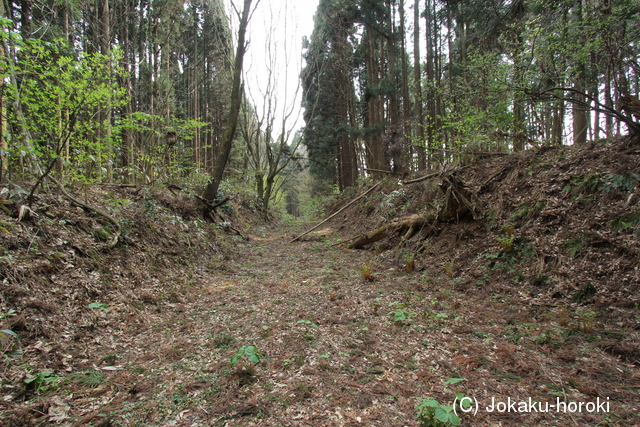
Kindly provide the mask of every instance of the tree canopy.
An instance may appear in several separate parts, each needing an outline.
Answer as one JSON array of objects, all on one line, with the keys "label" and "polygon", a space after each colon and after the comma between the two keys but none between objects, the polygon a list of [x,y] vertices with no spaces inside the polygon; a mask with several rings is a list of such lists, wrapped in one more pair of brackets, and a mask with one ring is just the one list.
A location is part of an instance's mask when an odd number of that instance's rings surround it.
[{"label": "tree canopy", "polygon": [[[344,187],[353,184],[343,170],[354,170],[359,175],[420,169],[446,162],[468,161],[478,156],[498,152],[520,151],[535,146],[581,143],[587,140],[614,136],[627,131],[638,133],[637,124],[620,102],[626,96],[635,97],[638,92],[638,36],[640,17],[638,3],[630,1],[579,1],[556,2],[544,0],[415,1],[414,5],[397,0],[322,0],[317,10],[313,35],[307,44],[302,80],[305,92],[306,119],[309,126],[304,136],[311,163],[311,171],[319,181]],[[412,24],[406,20],[412,7],[415,17]],[[309,106],[318,101],[318,107],[312,114]],[[410,44],[417,48],[411,56]],[[322,69],[324,62],[333,65]]]},{"label": "tree canopy", "polygon": [[[265,211],[274,199],[293,201],[301,191],[291,182],[303,182],[315,193],[329,193],[356,185],[359,178],[411,172],[453,162],[469,162],[480,157],[549,145],[583,143],[589,139],[609,138],[628,132],[638,135],[638,36],[640,29],[640,6],[632,0],[576,0],[561,2],[546,0],[319,0],[312,35],[302,40],[304,61],[299,72],[305,125],[296,141],[295,115],[289,104],[278,113],[271,82],[261,93],[250,94],[244,82],[242,56],[249,42],[244,35],[259,2],[246,0],[227,11],[221,0],[177,2],[159,1],[36,2],[17,0],[3,3],[1,12],[2,134],[0,141],[0,180],[33,180],[33,191],[49,173],[69,184],[114,181],[139,185],[156,182],[188,184],[210,202],[220,197],[231,180],[251,189]],[[290,54],[273,45],[270,61],[289,61]],[[258,111],[251,101],[260,95],[272,111]],[[232,12],[241,24],[237,33],[231,29]],[[282,124],[274,120],[284,114]]]}]

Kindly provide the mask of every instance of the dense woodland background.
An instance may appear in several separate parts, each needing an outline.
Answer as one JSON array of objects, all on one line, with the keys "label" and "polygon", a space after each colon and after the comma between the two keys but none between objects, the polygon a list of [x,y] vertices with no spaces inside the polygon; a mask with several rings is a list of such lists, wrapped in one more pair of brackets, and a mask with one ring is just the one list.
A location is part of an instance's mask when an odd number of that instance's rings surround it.
[{"label": "dense woodland background", "polygon": [[[386,0],[320,0],[311,38],[300,41],[304,48],[303,69],[300,73],[305,127],[293,129],[293,109],[281,113],[257,108],[242,89],[234,93],[234,73],[242,70],[237,30],[231,30],[231,13],[246,21],[258,3],[247,0],[228,11],[221,0],[176,2],[165,0],[35,2],[24,0],[2,2],[2,93],[1,180],[39,182],[49,174],[68,184],[104,182],[173,184],[201,194],[208,181],[215,180],[215,193],[204,194],[210,202],[233,190],[254,194],[265,212],[272,201],[295,216],[312,209],[314,197],[357,185],[359,178],[431,168],[452,162],[465,163],[481,157],[546,145],[578,144],[637,130],[639,78],[640,5],[634,0],[513,0],[422,1]],[[276,93],[268,88],[262,94],[274,106]],[[228,160],[225,153],[225,132],[233,143]],[[224,179],[214,172],[222,167]]]}]

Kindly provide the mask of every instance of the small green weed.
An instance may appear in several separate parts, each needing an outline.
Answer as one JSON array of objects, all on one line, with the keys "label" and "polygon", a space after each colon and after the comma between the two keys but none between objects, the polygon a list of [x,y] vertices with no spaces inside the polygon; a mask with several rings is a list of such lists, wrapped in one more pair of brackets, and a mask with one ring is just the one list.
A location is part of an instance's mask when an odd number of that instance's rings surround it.
[{"label": "small green weed", "polygon": [[37,393],[43,393],[51,389],[55,390],[57,388],[58,384],[64,378],[53,374],[55,373],[51,370],[45,370],[41,371],[33,377],[25,379],[24,381],[29,387],[33,387],[33,390]]},{"label": "small green weed", "polygon": [[525,202],[525,203],[521,204],[515,212],[511,214],[510,220],[514,221],[521,220],[525,221],[529,219],[535,215],[540,213],[544,208],[544,202],[537,202],[532,206]]},{"label": "small green weed", "polygon": [[609,174],[605,176],[605,182],[604,191],[609,192],[613,189],[617,189],[628,192],[634,191],[637,186],[640,185],[640,174],[632,173],[628,175],[617,175]]},{"label": "small green weed", "polygon": [[154,197],[148,195],[144,197],[143,210],[146,216],[147,216],[152,219],[156,219],[157,217],[156,206],[156,201]]},{"label": "small green weed", "polygon": [[92,309],[99,309],[106,313],[108,310],[107,311],[108,305],[96,302],[95,302],[89,304],[88,307]]},{"label": "small green weed", "polygon": [[440,323],[446,319],[450,318],[449,317],[449,315],[445,313],[439,313],[434,316],[434,319],[439,323]]},{"label": "small green weed", "polygon": [[[0,353],[4,353],[5,350],[9,353],[5,355],[8,359],[19,360],[22,356],[22,349],[20,348],[20,344],[18,335],[13,331],[9,329],[2,329],[0,332],[0,338],[5,338],[8,336],[14,337],[15,341],[11,349],[4,349],[4,345],[10,340],[0,340]],[[0,313],[0,320],[7,317],[15,316],[16,314],[15,309],[11,309],[4,313]]]},{"label": "small green weed", "polygon": [[397,323],[404,323],[410,321],[414,316],[415,318],[415,313],[413,313],[404,309],[397,309],[390,312],[388,313],[393,316],[393,321]]},{"label": "small green weed", "polygon": [[223,331],[213,336],[213,344],[214,348],[221,349],[225,349],[229,347],[235,340],[234,336],[227,332]]},{"label": "small green weed", "polygon": [[404,258],[405,266],[406,271],[409,273],[413,272],[413,271],[415,267],[415,255],[413,254],[407,254],[402,258]]},{"label": "small green weed", "polygon": [[510,253],[513,251],[514,247],[514,238],[515,238],[513,234],[504,234],[506,235],[497,236],[496,238],[501,247],[502,252],[506,253]]},{"label": "small green weed", "polygon": [[426,397],[420,401],[416,409],[418,412],[418,418],[422,424],[428,427],[437,427],[449,425],[460,426],[460,419],[457,415],[453,413],[453,406],[441,405],[437,400],[432,397]]},{"label": "small green weed", "polygon": [[305,324],[317,329],[319,326],[313,322],[308,320],[300,320],[296,322],[299,324]]},{"label": "small green weed", "polygon": [[538,345],[548,345],[555,346],[559,345],[559,343],[555,338],[553,334],[549,331],[546,331],[538,336],[538,337],[533,338],[533,342]]},{"label": "small green weed", "polygon": [[450,278],[453,277],[454,273],[454,262],[453,260],[449,260],[445,262],[442,267],[443,270]]},{"label": "small green weed", "polygon": [[515,233],[515,226],[513,223],[509,222],[504,225],[503,226],[502,228],[506,236],[513,236]]},{"label": "small green weed", "polygon": [[133,202],[133,201],[129,199],[124,198],[120,198],[112,194],[106,200],[108,203],[116,208],[120,208],[128,206],[134,203]]},{"label": "small green weed", "polygon": [[568,323],[569,317],[569,310],[567,305],[563,304],[558,307],[556,312],[555,317],[560,325],[564,326]]},{"label": "small green weed", "polygon": [[98,386],[104,382],[105,378],[104,374],[100,371],[93,370],[83,373],[75,373],[71,374],[67,377],[62,385],[65,385],[70,383],[74,383],[94,388]]},{"label": "small green weed", "polygon": [[237,365],[241,358],[245,358],[250,362],[256,364],[260,363],[261,359],[263,355],[257,352],[257,347],[253,345],[248,346],[242,346],[230,360],[231,365],[233,366]]},{"label": "small green weed", "polygon": [[574,258],[583,251],[584,246],[583,237],[579,236],[567,240],[564,245],[571,258]]},{"label": "small green weed", "polygon": [[582,176],[574,176],[571,181],[573,189],[570,192],[571,195],[586,195],[595,193],[598,189],[602,183],[601,177],[596,174],[590,174]]},{"label": "small green weed", "polygon": [[401,303],[396,301],[389,304],[391,306],[397,308],[388,313],[393,316],[393,321],[399,324],[403,324],[411,321],[415,316],[416,318],[416,313],[404,308],[406,303]]},{"label": "small green weed", "polygon": [[[431,397],[421,399],[416,409],[419,421],[426,427],[436,427],[457,426],[461,424],[460,418],[455,412],[453,406],[440,404],[435,398]],[[456,398],[455,402],[460,404],[462,408],[466,409],[471,406],[472,399],[468,398],[462,393],[455,393]],[[448,385],[455,384],[465,380],[461,378],[453,378],[443,384]]]},{"label": "small green weed", "polygon": [[486,215],[486,230],[489,231],[493,229],[496,225],[496,223],[497,213],[495,209],[490,209]]},{"label": "small green weed", "polygon": [[365,281],[370,282],[374,280],[373,269],[373,263],[371,262],[367,262],[362,265],[361,270],[362,276]]},{"label": "small green weed", "polygon": [[597,293],[597,289],[595,287],[591,282],[587,282],[579,291],[574,294],[572,298],[572,302],[576,303],[580,303],[589,298],[593,297]]},{"label": "small green weed", "polygon": [[615,219],[611,221],[611,227],[614,232],[618,232],[623,230],[627,228],[635,227],[640,225],[640,208],[636,208]]},{"label": "small green weed", "polygon": [[578,310],[578,315],[580,319],[580,328],[582,332],[586,334],[590,334],[594,332],[594,327],[596,315],[595,311],[588,311]]}]

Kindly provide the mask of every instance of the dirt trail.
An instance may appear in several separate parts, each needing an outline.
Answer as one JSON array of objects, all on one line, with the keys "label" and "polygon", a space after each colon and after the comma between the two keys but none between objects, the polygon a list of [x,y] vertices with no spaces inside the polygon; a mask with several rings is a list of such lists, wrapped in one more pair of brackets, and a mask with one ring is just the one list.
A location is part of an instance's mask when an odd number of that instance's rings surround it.
[{"label": "dirt trail", "polygon": [[[503,298],[477,292],[458,292],[441,279],[418,272],[406,273],[398,261],[371,251],[346,250],[333,246],[334,240],[286,244],[295,233],[279,231],[266,230],[238,245],[239,252],[194,283],[177,284],[163,301],[152,301],[122,324],[109,323],[113,331],[110,340],[85,344],[87,353],[102,355],[103,365],[95,367],[105,372],[108,381],[94,389],[76,385],[87,397],[62,398],[61,404],[69,405],[69,414],[87,411],[88,402],[96,409],[87,416],[90,424],[108,420],[112,425],[247,426],[355,426],[360,425],[419,426],[415,408],[420,399],[430,395],[449,405],[458,391],[489,405],[491,398],[550,401],[561,395],[570,400],[592,402],[599,396],[609,396],[616,417],[630,417],[636,403],[637,370],[585,347],[582,340],[554,345],[555,335],[548,335],[551,312],[543,307],[528,307],[517,297]],[[597,425],[612,414],[516,413],[497,414],[480,411],[477,416],[463,416],[463,425]],[[260,362],[252,364],[245,355],[232,368],[230,359],[245,346],[254,346]],[[374,281],[363,280],[362,265],[372,266]],[[460,384],[444,385],[450,378],[465,378]]]},{"label": "dirt trail", "polygon": [[[374,257],[370,253],[329,248],[334,242],[302,242],[287,244],[288,236],[279,231],[264,233],[238,245],[239,252],[220,267],[222,271],[185,290],[168,306],[158,307],[157,315],[136,319],[132,328],[123,335],[137,334],[122,353],[121,365],[140,367],[142,383],[133,386],[147,391],[141,402],[133,404],[136,412],[149,410],[152,423],[168,424],[182,406],[186,409],[178,425],[209,425],[216,420],[225,420],[219,425],[245,425],[254,423],[262,425],[304,425],[305,420],[313,425],[342,425],[345,419],[363,419],[362,411],[374,405],[374,401],[389,401],[374,411],[369,419],[398,420],[395,425],[407,425],[407,420],[413,419],[413,402],[403,399],[404,411],[399,412],[393,399],[383,398],[392,382],[382,380],[382,373],[376,370],[381,363],[375,349],[375,327],[365,321],[376,301],[380,301],[383,291],[362,280],[361,265]],[[230,359],[241,347],[254,345],[261,356],[258,365],[244,359],[235,367],[231,367]],[[361,390],[378,376],[375,387],[384,387],[378,399],[374,393],[362,395]],[[170,401],[173,414],[157,413],[157,402]],[[126,383],[137,380],[127,373]],[[148,377],[151,372],[156,373],[155,381]],[[365,373],[373,367],[374,374]]]}]

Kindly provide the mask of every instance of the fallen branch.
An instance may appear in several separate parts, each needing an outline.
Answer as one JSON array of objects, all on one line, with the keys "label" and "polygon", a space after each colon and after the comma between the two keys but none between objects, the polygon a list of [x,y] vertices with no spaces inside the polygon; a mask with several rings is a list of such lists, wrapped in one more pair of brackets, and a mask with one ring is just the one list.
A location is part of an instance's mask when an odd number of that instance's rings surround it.
[{"label": "fallen branch", "polygon": [[121,227],[117,220],[116,220],[108,214],[100,209],[89,205],[79,200],[66,191],[63,185],[56,179],[53,176],[49,175],[46,177],[59,187],[63,195],[72,202],[81,207],[85,209],[93,212],[104,218],[111,223],[114,227],[115,231],[111,240],[109,244],[108,243],[108,248],[111,249],[117,245],[119,238],[121,234]]},{"label": "fallen branch", "polygon": [[373,169],[369,168],[365,168],[366,171],[368,172],[381,173],[389,175],[397,174],[399,173],[391,171],[385,170]]},{"label": "fallen branch", "polygon": [[302,237],[308,234],[318,228],[325,223],[336,216],[340,213],[359,200],[379,186],[381,182],[378,182],[363,194],[356,198],[339,210],[304,233],[292,239],[289,243],[292,243],[298,240]]},{"label": "fallen branch", "polygon": [[419,182],[426,180],[446,174],[455,174],[455,173],[467,168],[467,166],[462,166],[451,170],[447,170],[446,168],[440,171],[429,174],[422,177],[402,182],[403,185],[407,185]]},{"label": "fallen branch", "polygon": [[403,185],[406,185],[415,183],[430,179],[439,176],[442,172],[443,171],[438,171],[419,178],[414,179],[402,182]]},{"label": "fallen branch", "polygon": [[508,156],[512,154],[508,152],[498,152],[476,151],[468,151],[460,152],[460,150],[453,149],[439,148],[431,148],[429,147],[425,149],[428,151],[434,151],[448,153],[454,153],[474,155],[481,156]]}]

